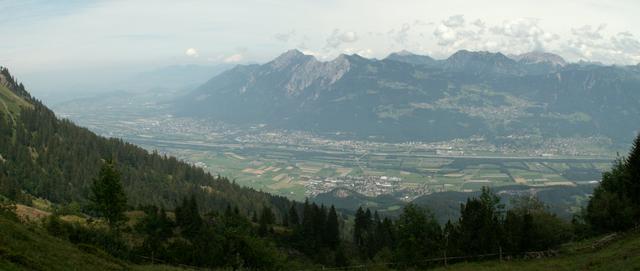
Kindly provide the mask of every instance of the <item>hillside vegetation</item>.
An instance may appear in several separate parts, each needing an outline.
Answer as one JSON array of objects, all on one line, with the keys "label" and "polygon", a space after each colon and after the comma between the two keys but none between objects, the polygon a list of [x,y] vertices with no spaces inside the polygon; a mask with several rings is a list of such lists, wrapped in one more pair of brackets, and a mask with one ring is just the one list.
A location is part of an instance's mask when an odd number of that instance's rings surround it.
[{"label": "hillside vegetation", "polygon": [[[181,268],[156,265],[133,265],[117,259],[95,247],[87,246],[77,246],[49,235],[47,232],[35,225],[26,225],[0,215],[0,270],[12,271],[25,270],[91,270],[95,271],[110,270],[187,270]],[[559,256],[541,259],[492,261],[451,264],[447,267],[436,268],[435,270],[451,270],[455,271],[478,270],[603,270],[638,270],[640,266],[640,232],[636,231],[625,234],[617,235],[613,240],[595,248],[596,244],[602,243],[603,237],[594,238],[587,240],[566,245],[561,248]],[[375,266],[371,266],[369,270],[378,270]]]},{"label": "hillside vegetation", "polygon": [[48,270],[52,271],[85,270],[99,271],[128,270],[184,270],[165,266],[136,266],[115,258],[98,248],[90,246],[77,246],[52,236],[36,225],[26,225],[0,214],[0,270],[8,271],[31,270]]},{"label": "hillside vegetation", "polygon": [[600,270],[604,271],[613,270],[640,270],[640,232],[636,231],[617,236],[615,240],[602,246],[595,247],[603,238],[596,238],[576,243],[566,245],[562,248],[560,256],[541,259],[519,260],[505,261],[501,262],[496,260],[492,261],[454,264],[446,268],[440,268],[435,270],[450,270],[454,271],[479,270],[568,270]]},{"label": "hillside vegetation", "polygon": [[111,159],[117,162],[130,206],[149,205],[162,205],[169,208],[175,207],[184,197],[193,195],[198,198],[204,211],[221,210],[230,205],[238,208],[246,214],[259,209],[264,205],[272,207],[278,215],[286,211],[291,203],[285,198],[271,195],[239,186],[225,178],[213,176],[199,168],[171,157],[154,152],[150,153],[141,148],[118,139],[100,137],[87,129],[80,127],[65,119],[58,119],[55,114],[39,101],[31,97],[22,84],[18,83],[5,68],[0,68],[0,194],[28,205],[33,196],[44,198],[60,205],[65,205],[75,202],[84,211],[91,183],[105,160]]}]

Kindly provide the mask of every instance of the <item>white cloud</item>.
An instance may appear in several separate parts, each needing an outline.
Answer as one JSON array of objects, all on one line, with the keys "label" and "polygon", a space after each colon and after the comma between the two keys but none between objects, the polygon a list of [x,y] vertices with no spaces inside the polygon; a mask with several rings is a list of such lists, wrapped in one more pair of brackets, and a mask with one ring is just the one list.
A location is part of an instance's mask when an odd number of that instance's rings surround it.
[{"label": "white cloud", "polygon": [[590,25],[586,25],[578,28],[573,28],[571,29],[571,33],[576,36],[585,39],[594,40],[598,40],[603,38],[602,34],[601,34],[606,27],[606,24],[602,24],[597,27],[594,27]]},{"label": "white cloud", "polygon": [[446,26],[451,28],[455,28],[464,26],[465,22],[464,16],[462,15],[455,15],[451,16],[442,22],[442,24]]},{"label": "white cloud", "polygon": [[445,52],[451,53],[460,49],[477,50],[500,51],[504,53],[522,53],[535,50],[540,50],[544,51],[549,49],[553,43],[559,39],[558,35],[544,30],[539,24],[539,20],[528,18],[521,18],[510,20],[506,20],[498,24],[490,25],[484,21],[477,19],[468,24],[463,15],[454,15],[440,22],[434,29],[433,34],[436,39],[436,44],[442,47]]},{"label": "white cloud", "polygon": [[243,60],[244,58],[243,54],[237,53],[229,56],[225,57],[223,61],[226,63],[237,63]]},{"label": "white cloud", "polygon": [[198,49],[192,48],[188,48],[187,50],[186,48],[185,54],[186,56],[191,57],[197,58],[199,55],[198,51],[196,50]]},{"label": "white cloud", "polygon": [[495,26],[490,29],[492,33],[502,38],[505,46],[504,49],[509,49],[518,53],[536,50],[543,51],[547,50],[550,44],[551,43],[559,39],[559,36],[555,34],[547,32],[540,27],[538,19],[526,18],[519,18],[517,19],[504,21],[501,25]]},{"label": "white cloud", "polygon": [[614,35],[607,36],[602,33],[604,26],[603,24],[596,28],[588,25],[576,29],[572,29],[573,38],[566,41],[563,47],[563,53],[575,58],[585,60],[602,62],[608,64],[616,63],[619,64],[635,64],[640,62],[640,41],[634,37],[630,32],[621,32]]},{"label": "white cloud", "polygon": [[405,45],[408,43],[409,39],[409,32],[411,28],[410,24],[406,23],[402,25],[402,27],[397,32],[394,30],[390,31],[391,36],[392,34],[392,39],[397,43],[401,45]]},{"label": "white cloud", "polygon": [[437,45],[445,47],[445,50],[449,52],[455,51],[459,49],[469,49],[473,50],[481,48],[480,36],[484,33],[485,26],[482,24],[473,23],[472,26],[467,26],[464,17],[461,15],[456,15],[448,18],[437,25],[433,33],[436,38]]},{"label": "white cloud", "polygon": [[350,31],[342,32],[338,29],[334,29],[332,33],[326,40],[326,44],[325,49],[334,49],[339,48],[342,44],[347,43],[353,43],[357,41],[358,41],[358,36],[356,32]]},{"label": "white cloud", "polygon": [[484,29],[486,27],[486,23],[483,21],[479,19],[476,19],[472,24],[477,27]]},{"label": "white cloud", "polygon": [[[499,50],[505,53],[516,53],[536,46],[564,54],[569,40],[581,47],[575,48],[609,63],[622,59],[625,54],[634,59],[634,41],[640,38],[638,7],[638,0],[600,1],[555,1],[548,0],[502,1],[424,1],[412,0],[399,4],[395,1],[308,1],[282,0],[275,5],[270,1],[202,1],[195,4],[182,1],[166,2],[150,5],[144,1],[103,1],[81,9],[73,8],[63,12],[65,16],[41,6],[39,1],[0,1],[4,15],[0,36],[12,38],[12,42],[3,44],[0,53],[3,64],[26,73],[53,71],[55,67],[66,66],[81,69],[88,67],[109,67],[117,65],[148,67],[150,63],[171,65],[187,61],[214,58],[225,53],[219,61],[237,51],[228,51],[236,46],[252,46],[252,54],[244,54],[244,61],[264,62],[296,45],[334,55],[343,47],[372,48],[378,57],[383,57],[393,50],[406,49],[420,53],[430,52],[439,58],[457,49],[484,50]],[[501,27],[504,19],[539,17],[538,27],[545,31],[536,39],[517,39],[490,32],[491,27]],[[399,44],[387,33],[390,28],[396,28],[396,33],[405,22],[412,26],[406,40],[399,34],[396,39],[406,44]],[[334,27],[342,30],[331,44],[340,48],[325,47]],[[197,47],[198,59],[180,54],[190,47]],[[586,37],[599,38],[600,43],[591,46]],[[632,39],[615,33],[629,31],[635,35]],[[54,5],[56,10],[65,10],[75,5]],[[570,61],[585,57],[575,54],[566,58]],[[308,41],[300,41],[304,33],[310,37]],[[602,53],[596,47],[606,47],[607,54]],[[288,34],[293,27],[297,30],[295,36]],[[616,59],[603,59],[612,53]],[[607,45],[614,36],[616,44]],[[607,22],[606,28],[599,27],[602,22]],[[556,32],[562,38],[553,40]],[[177,53],[181,58],[170,58]],[[583,29],[584,24],[592,27]],[[439,37],[434,36],[437,28]],[[181,48],[183,42],[190,42]]]}]

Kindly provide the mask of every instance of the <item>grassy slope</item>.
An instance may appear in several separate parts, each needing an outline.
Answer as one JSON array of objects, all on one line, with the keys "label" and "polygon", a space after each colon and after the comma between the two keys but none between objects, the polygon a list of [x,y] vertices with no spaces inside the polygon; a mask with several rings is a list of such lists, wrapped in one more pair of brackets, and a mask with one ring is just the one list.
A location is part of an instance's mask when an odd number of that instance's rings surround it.
[{"label": "grassy slope", "polygon": [[19,114],[20,107],[29,107],[33,106],[20,97],[15,94],[4,86],[0,85],[0,111],[4,112],[8,112],[13,115]]},{"label": "grassy slope", "polygon": [[469,270],[575,270],[640,270],[640,232],[629,233],[619,237],[614,241],[599,249],[594,249],[591,245],[595,240],[589,240],[582,242],[568,245],[562,249],[561,256],[543,259],[506,261],[501,263],[498,261],[492,261],[472,263],[464,263],[451,265],[447,268],[436,269],[439,270],[458,270],[462,271]]},{"label": "grassy slope", "polygon": [[74,245],[51,236],[44,232],[41,228],[34,226],[29,226],[9,220],[0,216],[0,270],[12,271],[15,270],[59,270],[63,271],[70,270],[90,270],[94,271],[111,270],[183,270],[170,267],[162,266],[134,266],[123,262],[110,256],[105,253],[95,249],[87,249],[95,251],[91,253],[85,252]]}]

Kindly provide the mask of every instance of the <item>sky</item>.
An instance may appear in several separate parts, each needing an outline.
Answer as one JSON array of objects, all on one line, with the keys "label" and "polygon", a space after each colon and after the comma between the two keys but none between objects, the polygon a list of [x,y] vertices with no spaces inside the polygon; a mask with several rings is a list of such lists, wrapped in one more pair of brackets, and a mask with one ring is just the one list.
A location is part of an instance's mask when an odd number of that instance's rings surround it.
[{"label": "sky", "polygon": [[383,58],[391,52],[405,50],[444,59],[459,49],[478,50],[516,54],[537,50],[556,53],[571,61],[597,61],[605,64],[634,65],[640,62],[640,0],[583,1],[571,0],[446,1],[408,0],[381,1],[373,0],[329,0],[173,1],[140,1],[22,0],[18,1],[0,0],[0,63],[32,83],[38,89],[59,87],[74,82],[109,80],[120,75],[176,64],[196,64],[207,65],[266,62],[289,49],[298,49],[321,60],[329,60],[342,53],[356,53],[366,57]]}]

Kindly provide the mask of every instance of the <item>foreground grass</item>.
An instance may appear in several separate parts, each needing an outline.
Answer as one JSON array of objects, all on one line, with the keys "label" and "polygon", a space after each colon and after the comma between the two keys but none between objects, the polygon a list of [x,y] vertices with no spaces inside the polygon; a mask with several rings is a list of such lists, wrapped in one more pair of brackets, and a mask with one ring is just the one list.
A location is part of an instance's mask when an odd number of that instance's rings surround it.
[{"label": "foreground grass", "polygon": [[561,255],[556,257],[542,259],[520,260],[507,261],[501,262],[497,261],[493,261],[470,263],[461,263],[437,269],[435,270],[458,270],[462,271],[469,270],[576,270],[600,270],[604,271],[615,270],[640,270],[640,232],[628,233],[618,237],[613,241],[599,248],[593,248],[592,245],[596,240],[589,240],[577,243],[567,245],[561,251]]},{"label": "foreground grass", "polygon": [[25,225],[0,216],[0,270],[7,271],[38,270],[64,271],[75,270],[107,271],[116,270],[134,270],[141,271],[152,270],[171,271],[183,269],[173,267],[156,265],[150,266],[137,266],[126,263],[111,256],[96,248],[90,247],[77,246],[49,235],[41,228],[34,225]]},{"label": "foreground grass", "polygon": [[[146,271],[152,270],[169,271],[186,270],[181,268],[159,265],[134,265],[121,261],[94,247],[78,246],[51,236],[38,226],[19,223],[0,216],[0,270],[7,271],[38,270],[89,270],[93,271],[112,270],[123,270]],[[460,263],[436,269],[437,270],[580,270],[640,270],[640,231],[619,235],[616,239],[598,248],[592,248],[598,239],[587,240],[562,247],[560,256],[542,259],[524,260],[474,262],[470,263]]]},{"label": "foreground grass", "polygon": [[38,227],[26,225],[0,217],[0,270],[92,270],[96,271],[107,270],[127,270],[126,264],[104,253],[89,254],[81,250],[74,245],[51,236]]}]

